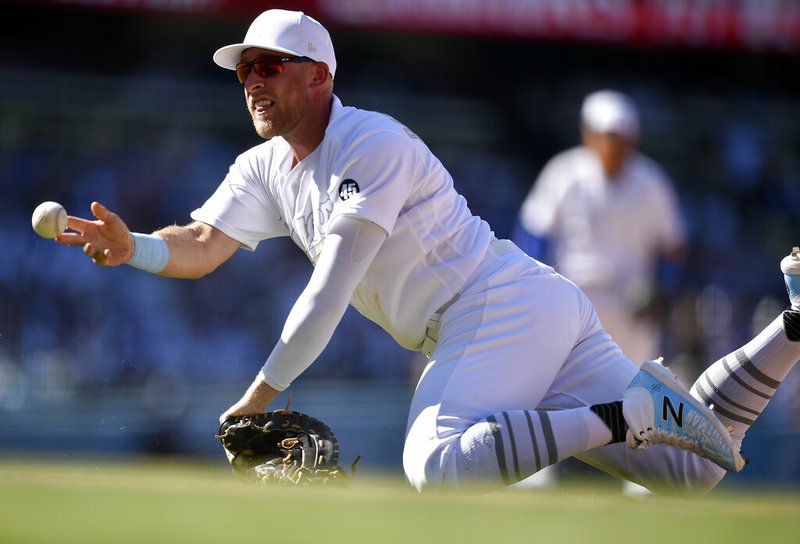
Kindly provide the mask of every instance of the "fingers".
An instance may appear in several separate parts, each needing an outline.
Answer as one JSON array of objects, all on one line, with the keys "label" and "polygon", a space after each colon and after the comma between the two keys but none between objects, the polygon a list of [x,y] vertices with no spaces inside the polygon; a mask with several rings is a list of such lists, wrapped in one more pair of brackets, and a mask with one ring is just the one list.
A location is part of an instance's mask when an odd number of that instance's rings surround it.
[{"label": "fingers", "polygon": [[107,223],[112,220],[118,219],[117,215],[111,212],[97,201],[91,203],[90,209],[92,213],[97,220],[90,220],[75,216],[68,216],[67,221],[67,227],[83,234],[92,229]]},{"label": "fingers", "polygon": [[264,410],[250,409],[246,406],[242,406],[242,400],[233,405],[221,415],[219,417],[219,423],[221,424],[227,419],[231,417],[240,416],[248,416],[257,415],[264,412]]},{"label": "fingers", "polygon": [[55,241],[63,245],[75,247],[76,246],[81,246],[85,244],[86,240],[84,236],[78,233],[70,232],[65,232],[57,237]]},{"label": "fingers", "polygon": [[223,414],[219,416],[219,420],[220,424],[224,422],[227,419],[234,416],[245,415],[256,415],[254,414],[246,414],[242,413],[240,406],[243,403],[240,401],[235,404],[226,410]]},{"label": "fingers", "polygon": [[221,424],[225,422],[225,420],[226,420],[234,414],[231,413],[231,409],[229,409],[221,415],[219,417],[219,423]]},{"label": "fingers", "polygon": [[95,201],[91,204],[90,208],[92,213],[98,221],[85,219],[77,216],[68,215],[67,220],[67,228],[80,233],[80,235],[66,232],[58,237],[57,241],[66,245],[82,245],[88,241],[86,235],[97,229],[97,227],[104,223],[114,215],[110,212],[101,204]]},{"label": "fingers", "polygon": [[87,232],[91,227],[96,226],[95,222],[78,217],[74,216],[68,216],[67,221],[67,228],[83,233]]},{"label": "fingers", "polygon": [[89,257],[90,257],[95,264],[103,264],[104,257],[102,252],[97,252],[91,243],[86,243],[83,247],[83,252]]},{"label": "fingers", "polygon": [[102,266],[117,266],[123,264],[124,261],[119,257],[119,253],[116,253],[110,249],[100,249],[90,243],[86,243],[83,247],[83,251],[88,257],[92,259],[93,263]]},{"label": "fingers", "polygon": [[96,264],[106,266],[114,266],[124,263],[129,259],[133,249],[129,230],[121,218],[96,201],[89,206],[95,219],[91,220],[75,216],[68,216],[67,227],[72,230],[62,234],[56,238],[57,242],[63,245],[83,248],[83,252]]},{"label": "fingers", "polygon": [[102,221],[106,221],[115,215],[111,212],[104,206],[100,203],[95,201],[91,204],[90,208],[94,216],[98,219]]},{"label": "fingers", "polygon": [[84,253],[89,257],[90,257],[95,264],[103,266],[108,265],[112,254],[110,250],[106,249],[101,251],[94,248],[91,243],[86,243],[83,248]]},{"label": "fingers", "polygon": [[98,225],[96,221],[89,220],[74,216],[68,216],[67,221],[67,228],[74,232],[66,231],[57,237],[56,241],[61,244],[69,246],[81,246],[89,242],[89,240],[97,230]]}]

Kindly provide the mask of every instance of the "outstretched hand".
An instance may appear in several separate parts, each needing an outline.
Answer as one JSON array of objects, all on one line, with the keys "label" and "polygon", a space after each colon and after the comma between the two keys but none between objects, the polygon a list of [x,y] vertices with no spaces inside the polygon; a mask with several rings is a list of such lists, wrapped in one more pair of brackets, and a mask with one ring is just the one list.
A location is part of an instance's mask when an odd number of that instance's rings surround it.
[{"label": "outstretched hand", "polygon": [[97,220],[89,220],[69,215],[67,226],[72,232],[65,232],[56,238],[56,242],[69,246],[82,246],[84,253],[92,259],[95,264],[106,266],[117,266],[125,263],[132,257],[134,249],[134,243],[129,229],[120,217],[106,208],[98,202],[93,202],[90,209]]}]

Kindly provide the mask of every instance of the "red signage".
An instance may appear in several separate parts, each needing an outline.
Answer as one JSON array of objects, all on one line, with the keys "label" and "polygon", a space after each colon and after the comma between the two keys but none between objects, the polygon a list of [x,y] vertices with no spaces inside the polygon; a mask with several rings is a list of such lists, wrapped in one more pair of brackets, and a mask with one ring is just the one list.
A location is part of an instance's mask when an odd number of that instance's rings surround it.
[{"label": "red signage", "polygon": [[544,39],[641,44],[705,48],[737,48],[793,51],[800,49],[800,1],[796,0],[318,0],[317,4],[327,20],[354,26],[373,26],[447,33],[465,33],[527,39]]},{"label": "red signage", "polygon": [[791,52],[800,50],[800,0],[302,0],[278,2],[257,2],[245,0],[41,0],[37,3],[122,10],[201,14],[247,20],[269,6],[302,10],[318,18],[328,26],[375,28],[450,34],[483,35],[516,39],[599,42],[697,48],[762,50]]}]

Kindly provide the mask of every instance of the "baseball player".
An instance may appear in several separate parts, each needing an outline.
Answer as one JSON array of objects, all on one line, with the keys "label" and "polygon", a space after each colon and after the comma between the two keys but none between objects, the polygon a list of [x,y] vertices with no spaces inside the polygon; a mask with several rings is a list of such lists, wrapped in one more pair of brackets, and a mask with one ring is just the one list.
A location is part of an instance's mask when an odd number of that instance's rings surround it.
[{"label": "baseball player", "polygon": [[738,439],[800,355],[800,343],[789,341],[783,322],[796,323],[798,313],[785,312],[750,344],[710,368],[700,383],[706,395],[698,402],[658,363],[633,364],[603,330],[592,306],[580,289],[506,240],[497,240],[488,225],[470,212],[442,164],[411,130],[386,115],[344,106],[332,92],[338,66],[329,34],[319,22],[299,12],[272,9],[260,14],[251,24],[243,42],[223,47],[212,57],[218,65],[235,71],[257,133],[267,141],[239,155],[215,193],[192,214],[193,222],[148,234],[132,233],[120,217],[96,202],[90,206],[95,220],[69,217],[70,231],[57,238],[63,244],[80,247],[98,265],[126,264],[164,276],[190,278],[210,273],[240,248],[255,250],[262,240],[288,235],[313,262],[314,272],[289,314],[279,340],[246,392],[220,417],[260,414],[324,349],[349,304],[387,331],[401,346],[428,354],[430,360],[417,386],[410,409],[403,462],[407,478],[418,490],[436,486],[509,485],[556,461],[575,455],[609,472],[653,488],[680,494],[698,494],[712,488],[726,472],[743,468]]},{"label": "baseball player", "polygon": [[636,148],[639,138],[639,110],[631,98],[617,91],[603,90],[589,94],[583,101],[580,114],[582,144],[557,154],[545,165],[522,205],[519,214],[521,246],[533,257],[552,264],[559,272],[581,287],[592,302],[605,329],[633,361],[641,362],[661,355],[661,337],[657,314],[658,265],[676,267],[682,260],[685,242],[685,227],[671,182],[660,167]]}]

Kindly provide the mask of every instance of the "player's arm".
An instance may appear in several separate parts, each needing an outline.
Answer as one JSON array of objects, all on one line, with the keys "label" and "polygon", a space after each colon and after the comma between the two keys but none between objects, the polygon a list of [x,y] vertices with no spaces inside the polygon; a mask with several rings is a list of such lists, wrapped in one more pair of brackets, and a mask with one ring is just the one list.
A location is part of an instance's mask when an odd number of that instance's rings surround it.
[{"label": "player's arm", "polygon": [[239,246],[238,242],[213,227],[197,222],[184,226],[170,226],[151,235],[132,233],[120,217],[97,202],[92,202],[91,210],[96,219],[90,220],[72,216],[68,217],[68,227],[72,230],[59,236],[57,242],[70,246],[81,246],[86,254],[98,265],[115,266],[127,263],[164,276],[187,278],[200,277],[212,271],[234,253]]},{"label": "player's arm", "polygon": [[169,258],[165,267],[160,271],[159,275],[177,278],[197,278],[209,273],[232,256],[241,246],[239,242],[213,227],[204,223],[196,221],[186,226],[170,226],[157,231],[153,235],[163,238],[166,242],[169,249]]},{"label": "player's arm", "polygon": [[514,241],[529,255],[539,260],[552,264],[555,231],[557,230],[562,205],[566,194],[565,190],[571,185],[570,181],[573,177],[565,155],[560,155],[549,161],[542,170],[534,182],[520,208],[517,225],[513,237]]},{"label": "player's arm", "polygon": [[220,416],[220,422],[233,415],[255,415],[265,411],[269,403],[313,362],[327,345],[350,302],[352,295],[387,236],[386,232],[374,223],[348,216],[340,216],[334,220],[325,241],[320,257],[309,281],[290,312],[279,341],[258,375],[241,399]]}]

